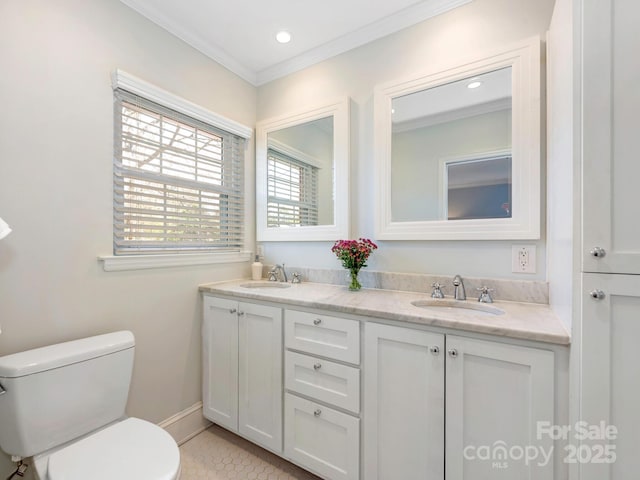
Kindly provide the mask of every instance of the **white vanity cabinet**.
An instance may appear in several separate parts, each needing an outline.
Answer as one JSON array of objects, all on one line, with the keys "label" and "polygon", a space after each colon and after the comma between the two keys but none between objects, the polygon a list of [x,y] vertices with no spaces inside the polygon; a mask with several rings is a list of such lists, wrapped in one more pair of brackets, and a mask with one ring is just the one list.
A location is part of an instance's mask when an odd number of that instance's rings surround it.
[{"label": "white vanity cabinet", "polygon": [[524,466],[523,461],[502,458],[485,460],[481,447],[493,449],[503,441],[506,448],[531,446],[543,447],[547,453],[553,445],[549,439],[537,440],[537,421],[547,421],[554,425],[554,355],[552,351],[366,322],[364,346],[364,479],[390,480],[399,478],[433,480],[466,480],[527,478],[534,480],[553,480],[553,458],[544,467]]},{"label": "white vanity cabinet", "polygon": [[640,330],[640,224],[637,217],[639,194],[640,164],[638,150],[638,126],[640,67],[638,60],[638,24],[640,20],[640,2],[633,0],[579,1],[580,36],[582,44],[576,51],[581,68],[580,76],[574,81],[576,91],[581,92],[581,109],[582,131],[578,138],[581,142],[582,206],[574,214],[582,225],[582,281],[580,287],[580,305],[575,307],[574,327],[578,341],[576,363],[580,363],[579,374],[579,419],[591,426],[603,425],[618,430],[616,434],[603,433],[595,438],[577,439],[580,454],[577,476],[584,480],[624,480],[638,477],[640,468],[638,449],[640,442],[640,385],[638,381],[638,341]]},{"label": "white vanity cabinet", "polygon": [[203,409],[205,417],[275,452],[282,452],[282,310],[278,308],[205,295],[203,303]]},{"label": "white vanity cabinet", "polygon": [[[563,368],[568,360],[558,346],[545,347],[532,341],[492,337],[487,335],[446,330],[321,310],[271,302],[265,305],[208,293],[203,296],[204,321],[203,328],[204,416],[327,480],[514,480],[554,480],[554,467],[557,479],[563,444],[553,444],[549,434],[538,438],[537,422],[546,422],[549,427],[566,421]],[[538,456],[526,466],[516,450],[514,459],[503,452],[512,449],[537,449]],[[633,330],[630,326],[624,335],[609,334],[626,350],[633,349]],[[612,307],[628,308],[629,299],[611,299]],[[553,448],[558,454],[543,459]],[[629,436],[626,441],[632,449],[633,437]],[[629,291],[619,287],[621,297]],[[611,291],[617,284],[604,286]],[[601,310],[598,319],[609,311]],[[608,301],[598,303],[604,309]]]},{"label": "white vanity cabinet", "polygon": [[286,457],[326,479],[337,480],[358,480],[360,476],[360,368],[360,322],[355,320],[288,309],[285,312],[285,361],[284,452]]}]

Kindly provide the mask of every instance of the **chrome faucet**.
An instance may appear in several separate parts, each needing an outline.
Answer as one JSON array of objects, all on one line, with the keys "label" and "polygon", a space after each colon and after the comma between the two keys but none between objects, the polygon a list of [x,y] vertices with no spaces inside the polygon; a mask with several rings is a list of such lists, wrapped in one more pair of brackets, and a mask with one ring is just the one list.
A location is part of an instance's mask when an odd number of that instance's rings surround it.
[{"label": "chrome faucet", "polygon": [[454,291],[454,300],[466,300],[466,294],[464,284],[461,276],[457,274],[453,279]]},{"label": "chrome faucet", "polygon": [[443,286],[437,282],[436,282],[432,284],[433,291],[432,289],[431,297],[437,299],[441,299],[445,298],[444,294],[442,291]]},{"label": "chrome faucet", "polygon": [[285,268],[285,264],[280,265],[275,265],[275,270],[280,273],[278,281],[286,283],[288,282],[288,279]]},{"label": "chrome faucet", "polygon": [[494,291],[494,289],[491,289],[485,286],[475,289],[480,292],[479,299],[478,297],[478,302],[483,303],[493,303],[493,300],[490,292]]}]

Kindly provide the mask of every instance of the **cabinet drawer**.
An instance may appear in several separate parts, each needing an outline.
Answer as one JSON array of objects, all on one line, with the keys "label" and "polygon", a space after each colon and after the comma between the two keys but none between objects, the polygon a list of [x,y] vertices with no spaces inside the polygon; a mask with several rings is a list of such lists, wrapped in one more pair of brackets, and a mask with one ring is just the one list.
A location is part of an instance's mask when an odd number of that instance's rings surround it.
[{"label": "cabinet drawer", "polygon": [[335,317],[291,310],[285,310],[285,347],[354,364],[360,364],[360,326],[358,321]]},{"label": "cabinet drawer", "polygon": [[360,372],[358,368],[347,366],[305,355],[287,351],[285,355],[285,388],[292,391],[323,401],[356,413],[360,411]]},{"label": "cabinet drawer", "polygon": [[296,462],[328,479],[358,480],[359,476],[359,419],[290,394],[285,394],[285,455]]}]

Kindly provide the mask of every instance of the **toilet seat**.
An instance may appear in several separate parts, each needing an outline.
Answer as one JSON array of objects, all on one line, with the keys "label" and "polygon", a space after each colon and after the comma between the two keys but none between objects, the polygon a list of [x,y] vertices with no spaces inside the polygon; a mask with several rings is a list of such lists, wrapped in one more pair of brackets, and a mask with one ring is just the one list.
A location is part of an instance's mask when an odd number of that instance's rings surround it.
[{"label": "toilet seat", "polygon": [[97,432],[51,454],[47,463],[47,480],[85,480],[89,478],[93,480],[177,480],[180,468],[180,457],[178,447],[174,440],[166,431],[154,424],[137,418],[129,418]]}]

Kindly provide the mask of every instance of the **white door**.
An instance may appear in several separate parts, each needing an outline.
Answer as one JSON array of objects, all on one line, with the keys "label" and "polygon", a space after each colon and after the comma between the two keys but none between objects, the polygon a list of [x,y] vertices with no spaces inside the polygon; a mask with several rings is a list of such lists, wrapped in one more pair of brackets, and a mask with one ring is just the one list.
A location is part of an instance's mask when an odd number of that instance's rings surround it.
[{"label": "white door", "polygon": [[[550,436],[544,435],[540,441],[537,437],[537,421],[548,422],[549,427],[554,425],[554,352],[448,335],[446,341],[446,480],[512,480],[516,479],[539,480],[553,480],[553,456],[543,466],[542,448],[548,455],[553,449],[553,443]],[[519,450],[514,450],[515,454],[502,455],[503,449],[523,448],[534,447],[540,455],[528,467],[523,459],[517,459]]]},{"label": "white door", "polygon": [[596,427],[601,421],[617,429],[616,439],[609,435],[604,435],[582,444],[577,458],[581,469],[581,480],[626,480],[638,477],[640,470],[640,317],[640,275],[627,275],[584,274],[582,284],[582,347],[581,420]]},{"label": "white door", "polygon": [[203,412],[204,416],[215,423],[234,431],[238,431],[238,318],[237,314],[238,302],[204,295],[203,304],[203,326],[202,330],[203,344]]},{"label": "white door", "polygon": [[640,2],[636,0],[583,0],[583,98],[583,272],[640,273],[640,222],[638,218],[637,207],[640,202],[640,189],[637,182],[640,177],[640,154],[638,141],[640,102],[640,72],[638,30],[640,22]]},{"label": "white door", "polygon": [[363,466],[365,480],[442,480],[444,475],[444,335],[423,331],[365,322],[364,359],[364,459]]},{"label": "white door", "polygon": [[239,432],[248,438],[276,452],[282,452],[282,397],[283,393],[282,366],[282,310],[274,307],[241,302],[238,307],[239,325]]}]

